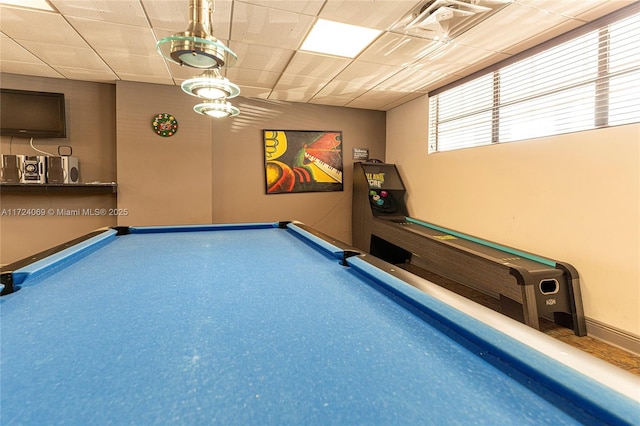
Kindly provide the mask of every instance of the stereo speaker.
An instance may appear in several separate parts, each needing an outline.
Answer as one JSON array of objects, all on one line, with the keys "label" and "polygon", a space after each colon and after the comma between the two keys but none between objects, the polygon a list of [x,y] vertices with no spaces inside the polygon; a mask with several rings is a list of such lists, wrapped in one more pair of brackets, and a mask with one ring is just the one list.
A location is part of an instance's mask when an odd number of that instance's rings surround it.
[{"label": "stereo speaker", "polygon": [[66,184],[75,183],[79,183],[79,162],[77,157],[67,156],[51,156],[47,158],[47,183],[61,183]]},{"label": "stereo speaker", "polygon": [[20,161],[19,156],[15,155],[8,155],[2,154],[1,158],[0,181],[8,183],[19,183],[22,174]]}]

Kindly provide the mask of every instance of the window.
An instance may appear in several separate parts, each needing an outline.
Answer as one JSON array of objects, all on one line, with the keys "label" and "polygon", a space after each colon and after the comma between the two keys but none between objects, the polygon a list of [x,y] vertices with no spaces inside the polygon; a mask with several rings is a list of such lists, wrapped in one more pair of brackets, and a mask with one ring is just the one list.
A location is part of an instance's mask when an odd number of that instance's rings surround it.
[{"label": "window", "polygon": [[640,13],[615,20],[610,16],[597,21],[567,41],[545,43],[551,47],[521,54],[457,85],[440,89],[429,95],[429,153],[541,137],[616,125],[640,122],[640,95],[638,88],[640,77]]}]

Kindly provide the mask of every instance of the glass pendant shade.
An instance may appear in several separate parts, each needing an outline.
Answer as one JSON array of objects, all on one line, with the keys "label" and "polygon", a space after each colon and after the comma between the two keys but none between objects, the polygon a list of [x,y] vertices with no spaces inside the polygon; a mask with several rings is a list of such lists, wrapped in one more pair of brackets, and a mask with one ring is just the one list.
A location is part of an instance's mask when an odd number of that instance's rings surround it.
[{"label": "glass pendant shade", "polygon": [[209,100],[194,106],[194,111],[195,111],[201,114],[210,116],[216,118],[221,118],[231,116],[235,116],[239,114],[240,110],[225,100],[221,99],[222,100]]},{"label": "glass pendant shade", "polygon": [[239,87],[220,75],[216,71],[212,73],[206,72],[200,76],[190,79],[184,81],[181,85],[182,90],[186,93],[204,99],[213,99],[232,98],[238,96],[240,92]]},{"label": "glass pendant shade", "polygon": [[223,43],[213,36],[212,25],[212,15],[214,8],[213,0],[189,0],[189,12],[190,18],[188,28],[183,32],[161,39],[157,44],[157,49],[164,58],[177,64],[202,69],[220,68],[233,66],[237,60],[237,56]]},{"label": "glass pendant shade", "polygon": [[162,39],[157,43],[157,50],[164,58],[176,64],[201,69],[208,69],[228,67],[235,65],[237,58],[236,54],[220,41],[214,37],[206,35],[203,37],[189,35],[185,32],[176,34]]}]

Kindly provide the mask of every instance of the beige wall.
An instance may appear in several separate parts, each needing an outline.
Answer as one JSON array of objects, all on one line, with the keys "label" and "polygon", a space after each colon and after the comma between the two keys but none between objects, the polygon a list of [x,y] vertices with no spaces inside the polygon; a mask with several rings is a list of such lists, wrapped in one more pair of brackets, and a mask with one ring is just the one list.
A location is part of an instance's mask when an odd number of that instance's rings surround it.
[{"label": "beige wall", "polygon": [[[195,98],[182,93],[179,87],[125,82],[118,82],[116,86],[117,124],[118,207],[128,210],[128,215],[119,217],[118,225],[157,225],[210,223],[212,186],[210,121],[192,111]],[[179,125],[177,133],[170,137],[160,137],[152,130],[152,118],[159,113],[173,114]]]},{"label": "beige wall", "polygon": [[388,162],[396,163],[407,187],[409,212],[414,217],[480,237],[531,252],[571,263],[580,273],[585,316],[636,336],[640,335],[640,125],[629,125],[506,144],[427,155],[427,131],[428,101],[426,96],[388,112],[386,156]]},{"label": "beige wall", "polygon": [[[288,220],[300,220],[336,238],[351,242],[350,220],[352,165],[352,147],[369,148],[372,157],[384,158],[385,112],[312,105],[239,99],[234,102],[243,112],[236,118],[216,121],[194,113],[192,109],[196,99],[182,93],[178,87],[125,82],[114,85],[2,74],[2,87],[66,93],[68,135],[67,139],[40,139],[34,144],[45,151],[56,152],[58,145],[71,145],[75,156],[79,157],[82,181],[118,182],[117,206],[127,210],[127,215],[116,217],[82,217],[56,216],[36,217],[0,216],[0,263],[5,264],[18,260],[105,226],[127,225],[219,223]],[[344,176],[345,188],[343,192],[265,195],[262,132],[264,128],[310,130],[343,130]],[[34,208],[75,209],[116,208],[116,197],[112,195],[3,195],[0,200],[0,209]],[[179,119],[179,132],[168,139],[157,136],[151,129],[151,118],[159,112],[169,112]],[[33,153],[26,139],[2,137],[1,153],[23,154]]]},{"label": "beige wall", "polygon": [[[55,154],[59,145],[71,145],[75,156],[79,158],[81,182],[99,181],[104,182],[116,182],[115,123],[115,90],[114,85],[2,74],[0,81],[2,87],[37,91],[60,92],[65,94],[67,126],[67,138],[34,140],[34,145],[41,150]],[[6,215],[0,215],[0,264],[10,263],[75,238],[102,227],[115,225],[116,217],[47,215],[43,217]],[[27,209],[102,209],[113,209],[116,205],[116,197],[112,195],[52,195],[48,194],[32,195],[14,195],[2,194],[0,198],[0,210]],[[1,137],[0,154],[22,154],[39,155],[29,145],[29,139]]]},{"label": "beige wall", "polygon": [[[119,82],[117,86],[119,207],[128,209],[130,216],[120,217],[119,224],[136,225],[190,223],[229,223],[292,220],[299,220],[345,242],[350,242],[352,158],[352,147],[369,148],[371,157],[383,158],[385,141],[385,112],[314,105],[264,101],[238,98],[232,102],[242,110],[238,117],[216,120],[201,116],[191,111],[198,99],[182,93],[179,88],[147,84]],[[341,130],[343,135],[344,192],[265,195],[263,129],[302,130]],[[162,111],[174,114],[179,123],[179,131],[171,138],[161,138],[151,131],[151,118]]]},{"label": "beige wall", "polygon": [[[515,143],[430,155],[426,155],[428,102],[425,96],[386,113],[380,112],[303,104],[236,99],[243,113],[234,119],[212,120],[191,112],[195,98],[182,94],[177,87],[121,82],[116,86],[103,84],[2,74],[1,87],[64,92],[67,100],[68,138],[38,140],[36,146],[54,151],[59,144],[71,145],[81,164],[82,181],[119,181],[118,205],[130,214],[119,217],[119,224],[224,223],[297,219],[349,243],[353,147],[369,148],[371,156],[396,163],[407,186],[409,210],[414,217],[573,264],[581,274],[585,316],[633,334],[640,335],[640,225],[639,124]],[[282,194],[266,196],[264,192],[262,129],[343,130],[345,191],[336,193]],[[9,263],[104,226],[115,225],[115,217],[22,217],[0,216],[0,263]],[[3,195],[0,208],[115,208],[115,196],[41,195]],[[151,131],[151,118],[158,112],[172,112],[179,119],[180,131],[171,138],[160,138]],[[2,137],[1,153],[31,153],[27,141]]]}]

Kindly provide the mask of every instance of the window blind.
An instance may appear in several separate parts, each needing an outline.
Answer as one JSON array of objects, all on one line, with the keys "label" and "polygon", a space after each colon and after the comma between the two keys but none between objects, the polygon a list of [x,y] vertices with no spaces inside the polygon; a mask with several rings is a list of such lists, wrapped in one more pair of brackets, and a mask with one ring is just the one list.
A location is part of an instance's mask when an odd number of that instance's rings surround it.
[{"label": "window blind", "polygon": [[637,87],[640,76],[640,14],[636,13],[604,24],[540,51],[518,57],[503,66],[495,67],[486,73],[449,89],[439,92],[429,97],[429,152],[443,151],[534,138],[628,123],[640,122],[640,94]]}]

